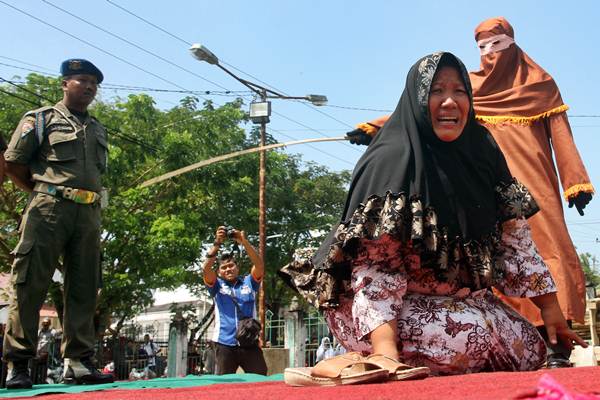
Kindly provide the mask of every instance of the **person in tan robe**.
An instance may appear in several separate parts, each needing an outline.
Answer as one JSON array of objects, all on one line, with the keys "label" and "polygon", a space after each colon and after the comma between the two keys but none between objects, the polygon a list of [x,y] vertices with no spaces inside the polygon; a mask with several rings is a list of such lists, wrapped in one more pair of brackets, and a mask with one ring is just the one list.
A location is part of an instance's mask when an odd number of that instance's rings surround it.
[{"label": "person in tan robe", "polygon": [[[558,288],[559,303],[566,319],[583,323],[585,310],[585,278],[574,246],[569,235],[564,218],[558,172],[563,190],[563,195],[570,207],[575,206],[581,216],[587,203],[591,200],[594,190],[575,144],[566,113],[568,106],[563,103],[558,87],[551,76],[514,43],[514,30],[504,17],[487,19],[475,29],[475,37],[481,52],[481,70],[470,73],[474,97],[474,106],[477,120],[489,130],[505,155],[512,174],[530,190],[542,210],[529,220],[533,239],[543,259],[549,268]],[[369,122],[358,124],[356,130],[348,133],[352,143],[367,144],[389,117],[385,116]],[[500,297],[535,325],[541,328],[543,320],[536,306],[528,299]],[[569,351],[561,347],[549,346],[548,367],[568,366]]]}]

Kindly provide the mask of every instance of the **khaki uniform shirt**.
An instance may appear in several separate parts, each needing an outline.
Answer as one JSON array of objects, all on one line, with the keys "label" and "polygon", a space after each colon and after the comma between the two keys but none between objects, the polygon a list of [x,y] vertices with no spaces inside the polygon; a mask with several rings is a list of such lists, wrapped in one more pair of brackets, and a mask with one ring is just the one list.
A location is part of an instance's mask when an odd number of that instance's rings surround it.
[{"label": "khaki uniform shirt", "polygon": [[[53,107],[47,107],[27,112],[20,122],[12,137],[5,155],[5,161],[29,165],[33,181],[99,192],[101,191],[101,175],[106,169],[108,149],[107,144],[107,135],[103,126],[95,119],[88,115],[82,125],[77,117],[72,114],[63,103],[59,102]],[[38,124],[44,124],[43,129],[38,128]],[[43,112],[43,119],[39,116]]]}]

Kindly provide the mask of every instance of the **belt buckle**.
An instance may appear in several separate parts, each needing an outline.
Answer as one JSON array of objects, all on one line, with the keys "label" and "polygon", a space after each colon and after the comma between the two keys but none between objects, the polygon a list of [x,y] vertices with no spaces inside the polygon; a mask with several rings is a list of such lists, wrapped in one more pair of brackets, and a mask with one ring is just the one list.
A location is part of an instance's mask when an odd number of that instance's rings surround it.
[{"label": "belt buckle", "polygon": [[74,189],[72,196],[72,201],[73,201],[80,204],[92,204],[94,201],[95,197],[95,193],[90,191],[79,189]]},{"label": "belt buckle", "polygon": [[66,199],[71,200],[73,199],[74,191],[74,189],[69,187],[65,187],[62,192],[62,197]]}]

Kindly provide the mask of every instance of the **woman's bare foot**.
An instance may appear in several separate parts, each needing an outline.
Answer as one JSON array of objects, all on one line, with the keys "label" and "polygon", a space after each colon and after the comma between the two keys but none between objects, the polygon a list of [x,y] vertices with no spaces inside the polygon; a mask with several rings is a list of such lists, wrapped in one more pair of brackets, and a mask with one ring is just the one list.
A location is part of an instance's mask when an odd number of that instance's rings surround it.
[{"label": "woman's bare foot", "polygon": [[397,323],[395,320],[382,324],[370,333],[370,338],[372,345],[374,354],[382,354],[395,360],[399,360],[399,355],[397,343]]}]

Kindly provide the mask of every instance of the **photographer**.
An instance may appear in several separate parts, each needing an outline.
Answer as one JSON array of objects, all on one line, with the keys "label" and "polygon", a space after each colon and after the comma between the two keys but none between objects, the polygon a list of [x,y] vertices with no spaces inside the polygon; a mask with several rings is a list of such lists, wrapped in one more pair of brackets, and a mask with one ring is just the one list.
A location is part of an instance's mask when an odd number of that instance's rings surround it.
[{"label": "photographer", "polygon": [[[235,373],[240,365],[245,372],[266,375],[267,367],[262,351],[257,342],[251,345],[241,346],[236,337],[238,325],[242,319],[256,316],[255,302],[258,290],[264,274],[264,263],[247,239],[244,232],[222,226],[216,230],[216,237],[213,247],[207,254],[207,258],[203,266],[203,277],[210,294],[214,299],[217,316],[212,339],[216,346],[216,375]],[[232,253],[221,254],[217,271],[213,270],[213,265],[217,257],[220,247],[228,237],[244,247],[253,265],[250,274],[239,276],[239,268]]]}]

